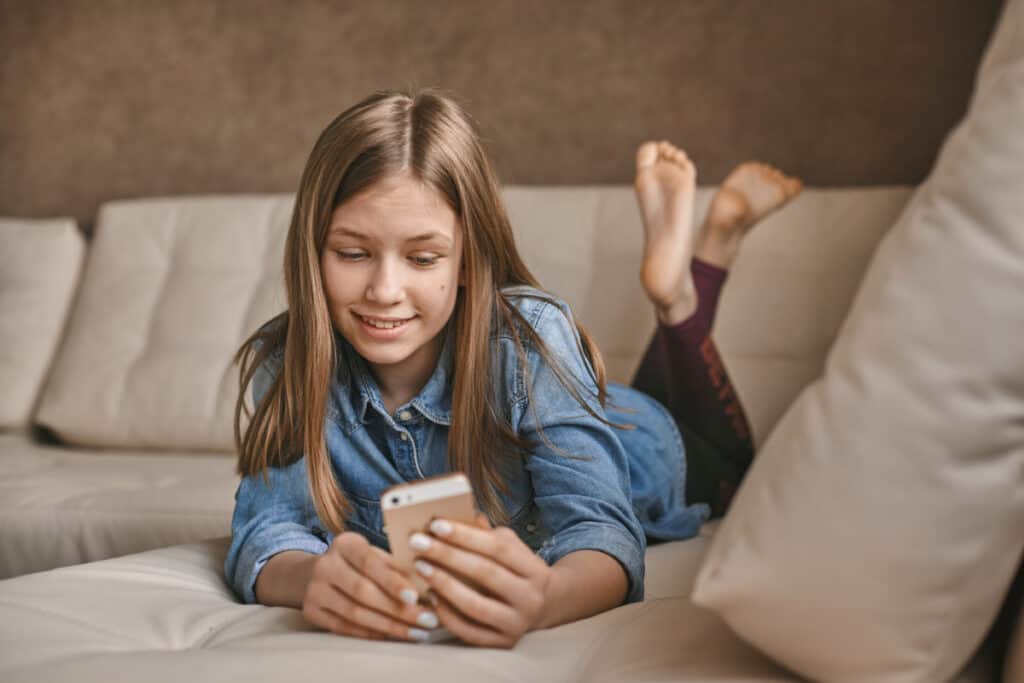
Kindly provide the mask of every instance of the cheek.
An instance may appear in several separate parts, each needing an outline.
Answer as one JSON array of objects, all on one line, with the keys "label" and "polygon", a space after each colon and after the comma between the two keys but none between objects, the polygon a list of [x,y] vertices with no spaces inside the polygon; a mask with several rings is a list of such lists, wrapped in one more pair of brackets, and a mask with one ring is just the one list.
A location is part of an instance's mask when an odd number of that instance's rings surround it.
[{"label": "cheek", "polygon": [[344,273],[342,269],[333,264],[322,262],[321,269],[324,293],[328,300],[329,304],[336,304],[341,303],[347,299],[351,298],[354,281],[354,278],[349,274]]}]

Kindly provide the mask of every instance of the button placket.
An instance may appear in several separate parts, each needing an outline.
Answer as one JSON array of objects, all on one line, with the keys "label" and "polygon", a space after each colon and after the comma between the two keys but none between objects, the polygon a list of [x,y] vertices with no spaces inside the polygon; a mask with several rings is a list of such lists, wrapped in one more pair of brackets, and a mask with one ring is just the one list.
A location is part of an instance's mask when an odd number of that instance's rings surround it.
[{"label": "button placket", "polygon": [[398,423],[396,426],[399,441],[396,445],[396,452],[400,457],[396,458],[396,463],[399,467],[401,474],[408,479],[424,478],[424,476],[418,462],[416,441],[408,426]]}]

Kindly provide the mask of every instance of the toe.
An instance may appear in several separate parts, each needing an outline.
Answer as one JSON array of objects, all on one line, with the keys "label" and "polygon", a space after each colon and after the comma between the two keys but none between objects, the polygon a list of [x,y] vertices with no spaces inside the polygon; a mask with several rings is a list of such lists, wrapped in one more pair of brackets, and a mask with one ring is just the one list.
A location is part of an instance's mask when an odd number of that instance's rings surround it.
[{"label": "toe", "polygon": [[657,160],[658,152],[658,144],[654,142],[645,142],[638,148],[636,156],[636,162],[638,170],[651,166]]}]

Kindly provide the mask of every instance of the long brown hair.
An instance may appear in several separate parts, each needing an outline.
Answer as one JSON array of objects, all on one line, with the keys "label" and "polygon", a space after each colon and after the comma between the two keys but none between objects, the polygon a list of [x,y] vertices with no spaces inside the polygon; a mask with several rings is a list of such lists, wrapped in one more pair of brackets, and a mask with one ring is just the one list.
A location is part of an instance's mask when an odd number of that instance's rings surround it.
[{"label": "long brown hair", "polygon": [[[451,98],[432,89],[410,94],[391,91],[378,92],[339,114],[318,137],[302,174],[286,242],[283,269],[289,307],[246,340],[234,357],[241,367],[234,425],[240,475],[265,474],[268,466],[287,466],[305,454],[310,488],[318,516],[333,533],[340,533],[351,509],[334,476],[324,440],[324,419],[330,382],[343,349],[336,345],[321,278],[320,257],[334,208],[388,176],[404,172],[440,192],[457,216],[464,238],[463,263],[465,284],[458,293],[451,327],[456,343],[451,422],[448,440],[448,461],[451,469],[468,475],[483,511],[498,524],[508,520],[498,492],[507,492],[502,463],[527,454],[535,446],[513,431],[497,401],[492,373],[490,333],[498,325],[510,328],[520,360],[526,360],[524,342],[537,348],[563,385],[589,413],[600,418],[584,398],[585,384],[568,374],[500,288],[515,285],[540,286],[518,254],[497,181],[469,115]],[[281,367],[260,403],[250,410],[244,398],[256,370],[274,352],[281,358]],[[605,404],[605,369],[600,353],[581,323],[576,322],[583,348],[594,370],[599,402]],[[241,435],[242,413],[251,420]]]}]

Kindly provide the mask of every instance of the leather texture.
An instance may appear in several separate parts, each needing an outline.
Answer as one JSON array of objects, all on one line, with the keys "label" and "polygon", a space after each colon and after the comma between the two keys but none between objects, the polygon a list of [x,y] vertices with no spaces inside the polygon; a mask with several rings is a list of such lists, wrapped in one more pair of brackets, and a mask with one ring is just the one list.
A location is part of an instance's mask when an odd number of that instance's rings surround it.
[{"label": "leather texture", "polygon": [[73,219],[28,219],[0,218],[0,320],[0,432],[26,431],[62,334],[76,289],[85,252],[85,242]]},{"label": "leather texture", "polygon": [[23,434],[1,434],[0,443],[0,579],[187,542],[229,534],[234,492],[238,482],[233,455],[219,453],[157,454],[129,450],[105,451],[40,445]]},{"label": "leather texture", "polygon": [[[618,683],[625,681],[707,683],[726,680],[747,683],[774,683],[803,681],[739,639],[714,612],[693,605],[688,597],[699,564],[719,522],[706,524],[697,538],[648,548],[645,601],[555,628],[527,634],[514,650],[479,649],[456,645],[417,645],[346,638],[313,629],[297,610],[243,605],[236,601],[221,572],[229,539],[221,538],[0,581],[0,677],[7,683],[71,680],[81,683],[101,683],[128,678],[162,681],[243,679],[249,681],[314,680],[334,672],[352,681],[413,680],[424,683],[451,683],[461,681],[520,681]],[[990,683],[984,661],[974,661],[951,683]]]}]

